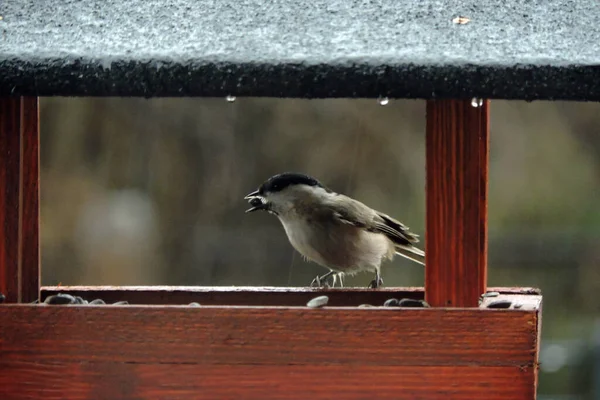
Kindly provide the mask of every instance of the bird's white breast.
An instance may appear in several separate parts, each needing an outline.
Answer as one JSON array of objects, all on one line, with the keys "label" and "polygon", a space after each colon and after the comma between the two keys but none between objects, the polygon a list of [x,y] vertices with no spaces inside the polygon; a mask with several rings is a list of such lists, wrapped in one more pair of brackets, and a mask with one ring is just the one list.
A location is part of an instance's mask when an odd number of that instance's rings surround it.
[{"label": "bird's white breast", "polygon": [[315,232],[313,232],[313,227],[305,221],[299,219],[289,220],[281,219],[282,224],[289,240],[293,247],[300,253],[307,258],[320,264],[325,264],[325,260],[321,256],[320,252],[315,247],[314,243]]},{"label": "bird's white breast", "polygon": [[296,218],[291,219],[281,218],[280,219],[290,242],[297,251],[307,258],[317,263],[335,270],[352,273],[364,270],[373,271],[378,270],[383,258],[389,255],[392,244],[384,235],[369,232],[353,226],[335,222],[325,223],[317,221],[308,221],[304,219]]}]

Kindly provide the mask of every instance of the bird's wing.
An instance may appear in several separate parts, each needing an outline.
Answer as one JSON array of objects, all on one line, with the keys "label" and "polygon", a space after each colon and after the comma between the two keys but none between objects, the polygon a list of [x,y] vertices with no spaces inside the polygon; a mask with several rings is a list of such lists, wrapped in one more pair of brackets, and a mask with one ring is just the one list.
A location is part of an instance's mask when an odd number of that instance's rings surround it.
[{"label": "bird's wing", "polygon": [[362,203],[346,196],[340,194],[337,196],[343,196],[343,201],[339,201],[339,198],[329,204],[334,213],[334,217],[343,223],[362,228],[369,231],[384,234],[397,245],[412,245],[419,242],[418,235],[408,232],[409,228],[400,222],[385,214],[374,210]]},{"label": "bird's wing", "polygon": [[[394,232],[393,235],[399,236],[403,240],[407,240],[411,245],[419,242],[418,235],[413,233],[409,231],[409,227],[403,224],[390,216],[383,213],[377,212],[378,217],[382,219],[386,228],[390,228]],[[404,242],[400,244],[405,244]]]}]

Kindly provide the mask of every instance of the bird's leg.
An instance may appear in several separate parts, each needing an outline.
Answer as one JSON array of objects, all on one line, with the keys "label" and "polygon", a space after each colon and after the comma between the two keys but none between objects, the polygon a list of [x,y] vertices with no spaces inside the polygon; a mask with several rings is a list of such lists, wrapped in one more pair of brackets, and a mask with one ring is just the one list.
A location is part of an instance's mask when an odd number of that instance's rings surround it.
[{"label": "bird's leg", "polygon": [[380,287],[383,285],[383,281],[381,277],[380,272],[378,269],[376,272],[375,279],[373,279],[370,283],[368,287],[371,288],[375,289]]},{"label": "bird's leg", "polygon": [[340,283],[340,287],[342,288],[344,287],[343,282],[344,273],[343,272],[339,272],[341,273],[338,273]]},{"label": "bird's leg", "polygon": [[328,278],[335,273],[333,270],[331,270],[325,274],[321,276],[316,276],[313,280],[310,285],[312,287],[319,287],[319,288],[323,287],[327,284],[326,279]]},{"label": "bird's leg", "polygon": [[332,274],[332,283],[331,287],[334,288],[335,288],[336,282],[337,282],[338,274],[336,273],[337,274]]}]

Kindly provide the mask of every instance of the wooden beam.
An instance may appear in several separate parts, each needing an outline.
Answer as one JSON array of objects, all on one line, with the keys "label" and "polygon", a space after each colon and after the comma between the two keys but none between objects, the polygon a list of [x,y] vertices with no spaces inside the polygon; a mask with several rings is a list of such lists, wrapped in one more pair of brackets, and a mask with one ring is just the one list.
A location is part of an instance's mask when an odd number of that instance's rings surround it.
[{"label": "wooden beam", "polygon": [[498,399],[533,399],[535,394],[540,295],[535,307],[525,310],[459,309],[451,308],[409,309],[370,308],[242,307],[5,305],[0,307],[0,320],[4,322],[0,334],[0,398],[21,399],[43,390],[45,399],[132,398],[176,398],[188,395],[203,398],[267,398],[330,399],[333,393],[348,399],[376,397],[387,399],[454,399],[475,398]]},{"label": "wooden beam", "polygon": [[30,353],[39,362],[83,362],[90,360],[110,362],[171,363],[272,365],[277,364],[347,364],[355,361],[365,365],[417,365],[533,366],[532,352],[536,344],[535,328],[537,317],[536,310],[447,309],[409,309],[329,307],[322,309],[293,307],[78,306],[6,305],[1,308],[3,361],[25,361]]},{"label": "wooden beam", "polygon": [[6,302],[30,302],[38,298],[39,288],[39,131],[38,98],[5,98],[0,98],[0,290],[6,297]]},{"label": "wooden beam", "polygon": [[535,398],[535,392],[531,384],[531,368],[509,367],[494,367],[482,368],[475,366],[447,367],[380,366],[302,365],[210,365],[111,363],[92,361],[80,363],[54,364],[32,362],[11,364],[9,374],[0,375],[0,395],[4,394],[4,399],[19,400],[36,399],[43,392],[46,400],[59,399],[79,400],[90,399],[250,399],[323,400],[332,398],[349,399],[408,400],[421,399],[434,400],[475,399],[498,400],[530,400]]},{"label": "wooden beam", "polygon": [[20,100],[16,98],[0,98],[0,290],[6,297],[6,302],[16,302],[20,300],[19,279],[19,221],[20,161]]},{"label": "wooden beam", "polygon": [[21,245],[20,249],[21,261],[20,269],[21,273],[21,302],[30,302],[38,299],[41,279],[40,256],[40,241],[39,237],[40,217],[40,146],[39,119],[39,99],[34,97],[21,98],[21,157],[22,161],[21,182]]},{"label": "wooden beam", "polygon": [[468,100],[427,100],[426,165],[427,210],[426,233],[426,300],[433,306],[477,307],[479,295],[486,291],[487,271],[487,194],[489,139],[489,101],[475,102]]},{"label": "wooden beam", "polygon": [[[125,300],[132,304],[161,304],[184,305],[193,302],[197,302],[203,305],[234,305],[247,306],[251,305],[276,306],[304,306],[312,298],[319,295],[328,295],[330,306],[357,306],[361,304],[382,305],[388,298],[407,298],[420,300],[424,298],[424,289],[419,287],[399,288],[381,288],[376,291],[371,289],[361,288],[330,289],[326,290],[301,287],[211,287],[179,286],[47,286],[41,288],[41,296],[42,301],[48,296],[63,293],[81,297],[89,301],[99,298],[109,303]],[[540,290],[533,288],[490,288],[491,291],[496,291],[502,294],[525,295],[540,295]]]}]

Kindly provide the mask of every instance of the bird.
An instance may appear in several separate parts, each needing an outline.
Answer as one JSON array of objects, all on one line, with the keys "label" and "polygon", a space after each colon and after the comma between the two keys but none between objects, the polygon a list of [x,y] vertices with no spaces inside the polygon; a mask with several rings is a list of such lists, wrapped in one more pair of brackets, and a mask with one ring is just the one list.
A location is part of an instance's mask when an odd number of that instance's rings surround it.
[{"label": "bird", "polygon": [[343,287],[343,277],[361,272],[368,272],[376,274],[368,287],[377,288],[382,287],[381,265],[384,260],[391,260],[398,254],[425,267],[425,252],[414,245],[419,242],[419,235],[411,232],[407,226],[386,214],[373,209],[361,202],[345,195],[335,192],[313,177],[302,173],[294,172],[285,172],[270,177],[255,190],[244,197],[252,206],[246,212],[266,211],[279,219],[292,246],[306,259],[329,269],[329,272],[314,278],[310,285],[320,287],[329,286],[326,280],[331,279],[334,287],[338,277]]}]

